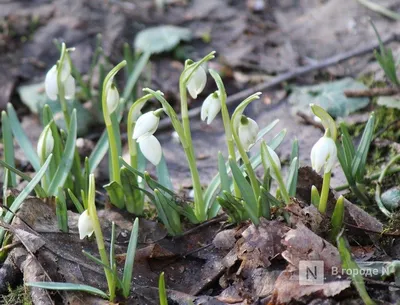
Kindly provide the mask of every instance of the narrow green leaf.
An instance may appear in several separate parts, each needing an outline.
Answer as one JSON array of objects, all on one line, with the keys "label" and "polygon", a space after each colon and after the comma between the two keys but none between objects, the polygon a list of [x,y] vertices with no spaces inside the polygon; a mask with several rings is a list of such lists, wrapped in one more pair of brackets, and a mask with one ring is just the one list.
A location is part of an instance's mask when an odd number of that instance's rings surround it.
[{"label": "narrow green leaf", "polygon": [[68,188],[68,193],[70,197],[70,198],[77,210],[79,214],[81,214],[83,213],[85,209],[84,207],[79,200],[73,193],[70,188],[69,190]]},{"label": "narrow green leaf", "polygon": [[148,52],[144,52],[138,61],[137,61],[133,71],[127,80],[125,88],[123,92],[122,97],[124,100],[128,100],[136,83],[139,78],[140,75],[148,62],[149,59],[151,54]]},{"label": "narrow green leaf", "polygon": [[[18,196],[16,197],[14,201],[5,215],[3,219],[4,222],[8,224],[11,223],[15,213],[16,213],[26,198],[40,181],[46,172],[47,169],[52,158],[52,154],[50,154],[46,161],[44,163],[40,170],[37,173]],[[2,244],[5,232],[4,228],[0,228],[0,244]]]},{"label": "narrow green leaf", "polygon": [[259,222],[258,215],[258,205],[250,184],[243,175],[240,169],[234,160],[230,159],[229,162],[231,170],[234,178],[237,183],[245,203],[244,207],[253,223],[257,226]]},{"label": "narrow green leaf", "polygon": [[158,182],[165,187],[171,190],[173,190],[173,186],[171,180],[169,172],[164,155],[164,153],[159,163],[156,167],[157,176],[158,178]]},{"label": "narrow green leaf", "polygon": [[363,301],[367,305],[374,305],[376,304],[369,296],[367,292],[362,274],[359,267],[356,262],[352,259],[351,254],[348,248],[346,240],[340,234],[337,239],[337,244],[341,259],[343,268],[351,271],[349,273],[353,283]]},{"label": "narrow green leaf", "polygon": [[139,220],[140,219],[136,218],[133,224],[132,230],[128,246],[125,262],[123,274],[122,284],[123,286],[123,294],[126,299],[129,295],[131,284],[132,279],[134,262],[136,251],[138,239],[139,224]]},{"label": "narrow green leaf", "polygon": [[56,193],[59,187],[64,188],[64,184],[68,176],[71,169],[74,157],[77,133],[76,110],[74,109],[72,113],[68,134],[63,156],[61,160],[58,168],[55,174],[52,178],[49,188],[47,192],[49,196],[55,196]]},{"label": "narrow green leaf", "polygon": [[261,186],[260,189],[260,196],[258,199],[259,211],[259,215],[261,215],[268,220],[272,219],[271,218],[271,209],[269,199],[267,194],[269,193],[265,188]]},{"label": "narrow green leaf", "polygon": [[288,189],[289,196],[294,197],[296,194],[297,183],[298,177],[299,162],[297,157],[295,157],[292,161],[290,166],[289,173],[286,183],[287,191]]},{"label": "narrow green leaf", "polygon": [[234,197],[231,193],[231,192],[226,191],[222,191],[222,196],[217,196],[216,200],[223,209],[225,213],[229,216],[231,222],[235,223],[239,223],[243,221],[248,219],[249,217],[244,207],[245,203],[239,198]]},{"label": "narrow green leaf", "polygon": [[335,241],[342,228],[343,224],[344,216],[344,197],[341,195],[337,200],[331,220],[332,229],[331,234],[331,240]]},{"label": "narrow green leaf", "polygon": [[155,198],[154,204],[155,203],[158,215],[166,227],[168,232],[174,236],[181,233],[182,231],[179,214],[175,210],[171,209],[167,201],[170,200],[161,192],[157,189],[154,190]]},{"label": "narrow green leaf", "polygon": [[107,300],[108,296],[108,295],[99,289],[94,287],[82,284],[69,283],[57,282],[29,282],[24,284],[29,287],[34,287],[46,289],[51,290],[77,291],[87,292],[88,293],[92,294],[97,295]]},{"label": "narrow green leaf", "polygon": [[[14,146],[11,128],[7,114],[5,111],[2,111],[2,115],[1,119],[2,123],[2,134],[4,150],[4,161],[10,165],[10,166],[15,167],[14,154]],[[3,183],[5,183],[10,187],[15,187],[16,185],[16,177],[14,172],[10,171],[8,174],[8,181]]]},{"label": "narrow green leaf", "polygon": [[358,147],[354,158],[352,164],[352,175],[358,183],[362,183],[364,179],[365,168],[367,157],[372,139],[375,123],[375,117],[374,113],[372,113],[367,123]]},{"label": "narrow green leaf", "polygon": [[107,152],[108,148],[108,136],[106,132],[107,131],[104,131],[98,141],[89,157],[89,165],[90,173],[93,173],[100,163],[101,161],[104,157]]},{"label": "narrow green leaf", "polygon": [[320,200],[320,195],[318,190],[315,185],[312,185],[311,192],[311,202],[314,206],[318,208]]},{"label": "narrow green leaf", "polygon": [[121,178],[121,182],[124,190],[125,198],[125,205],[128,212],[137,215],[137,216],[142,215],[143,211],[144,202],[143,197],[140,190],[138,189],[139,187],[137,180],[137,175],[130,171],[126,167],[122,167],[120,172]]},{"label": "narrow green leaf", "polygon": [[120,209],[124,209],[125,205],[124,188],[118,183],[116,181],[112,181],[112,182],[108,184],[103,186],[106,190],[109,196],[111,203],[115,206]]},{"label": "narrow green leaf", "polygon": [[227,169],[225,161],[221,152],[219,152],[218,155],[218,169],[221,183],[221,191],[225,191],[229,192],[231,189],[231,182],[227,172]]},{"label": "narrow green leaf", "polygon": [[159,293],[160,305],[168,305],[168,301],[167,296],[165,284],[164,273],[163,271],[160,275],[159,280],[158,289],[159,287]]},{"label": "narrow green leaf", "polygon": [[68,220],[67,207],[66,200],[64,192],[61,187],[60,189],[59,187],[58,193],[56,197],[56,213],[57,217],[58,227],[62,232],[67,233],[68,233]]},{"label": "narrow green leaf", "polygon": [[41,169],[40,160],[38,156],[29,139],[23,130],[13,106],[9,103],[7,106],[7,111],[9,118],[10,125],[15,138],[27,158],[37,173]]}]

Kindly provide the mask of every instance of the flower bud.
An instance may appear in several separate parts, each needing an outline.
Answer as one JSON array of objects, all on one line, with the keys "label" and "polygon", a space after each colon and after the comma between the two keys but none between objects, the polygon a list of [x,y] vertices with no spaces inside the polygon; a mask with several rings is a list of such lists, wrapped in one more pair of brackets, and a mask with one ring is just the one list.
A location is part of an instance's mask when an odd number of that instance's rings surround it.
[{"label": "flower bud", "polygon": [[73,75],[69,75],[65,81],[64,83],[65,97],[68,100],[74,99],[75,95],[75,79],[71,76]]},{"label": "flower bud", "polygon": [[37,152],[42,162],[44,162],[53,150],[54,146],[54,140],[50,126],[51,125],[47,125],[44,129],[39,138],[37,146]]},{"label": "flower bud", "polygon": [[52,100],[57,100],[58,91],[57,76],[57,67],[55,64],[47,73],[45,79],[45,90],[48,97]]},{"label": "flower bud", "polygon": [[86,210],[79,216],[78,223],[78,227],[80,238],[80,239],[84,239],[87,235],[89,237],[93,234],[94,230],[93,223],[91,218],[88,212],[88,210]]},{"label": "flower bud", "polygon": [[[193,99],[196,99],[198,95],[202,92],[206,84],[207,78],[206,73],[203,67],[199,66],[187,81],[186,85],[189,92],[189,93]],[[194,66],[190,67],[186,70],[185,75],[187,75],[191,74],[194,68]]]},{"label": "flower bud", "polygon": [[[277,180],[277,177],[275,171],[272,166],[274,166],[273,165],[268,157],[268,156],[263,155],[262,157],[264,168],[265,170],[269,169],[270,174],[273,179]],[[280,171],[281,169],[281,163],[279,158],[275,151],[270,147],[267,145],[265,145],[272,160],[274,164]]]},{"label": "flower bud", "polygon": [[159,142],[155,136],[151,135],[146,135],[148,136],[141,136],[137,141],[139,144],[140,149],[146,159],[152,163],[153,165],[157,166],[161,160],[162,156],[162,150],[160,142]]},{"label": "flower bud", "polygon": [[71,67],[70,62],[66,55],[63,60],[63,63],[61,67],[61,72],[60,77],[62,82],[65,82],[70,75],[71,73]]},{"label": "flower bud", "polygon": [[327,136],[323,136],[316,142],[311,151],[311,159],[312,167],[318,174],[324,167],[324,173],[332,172],[331,171],[336,161],[337,157],[337,150],[336,145],[333,139]]},{"label": "flower bud", "polygon": [[157,130],[160,119],[160,118],[154,111],[150,111],[140,116],[136,122],[133,134],[133,139],[137,139],[143,136],[143,137],[151,135]]},{"label": "flower bud", "polygon": [[201,120],[205,121],[207,117],[207,124],[210,124],[214,119],[221,109],[221,102],[219,98],[219,94],[218,91],[216,91],[208,96],[203,103],[201,110]]},{"label": "flower bud", "polygon": [[119,93],[115,85],[113,84],[111,84],[107,90],[107,100],[106,98],[108,114],[110,115],[111,114],[116,110],[119,104],[120,96],[119,98]]},{"label": "flower bud", "polygon": [[246,151],[249,151],[256,141],[259,130],[258,124],[253,120],[243,115],[241,119],[240,124],[238,128],[238,136],[241,143]]}]

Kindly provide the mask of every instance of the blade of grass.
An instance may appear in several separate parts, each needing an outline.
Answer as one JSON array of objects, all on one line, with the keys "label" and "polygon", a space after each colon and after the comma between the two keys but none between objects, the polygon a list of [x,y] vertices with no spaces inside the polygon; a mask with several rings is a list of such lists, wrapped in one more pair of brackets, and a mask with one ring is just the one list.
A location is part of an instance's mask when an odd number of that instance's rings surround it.
[{"label": "blade of grass", "polygon": [[[17,212],[21,205],[27,197],[32,191],[35,187],[40,181],[46,172],[47,169],[52,158],[52,157],[51,153],[44,163],[40,170],[37,173],[18,196],[17,196],[9,209],[3,219],[4,222],[8,224],[11,223],[12,220],[16,212]],[[2,244],[5,232],[5,228],[0,228],[0,244]]]},{"label": "blade of grass", "polygon": [[134,262],[136,251],[138,239],[139,224],[139,220],[140,219],[136,218],[133,224],[130,238],[127,251],[124,268],[122,282],[123,288],[123,294],[126,299],[129,295],[131,284],[132,279]]},{"label": "blade of grass", "polygon": [[[14,154],[14,146],[11,128],[7,114],[5,111],[2,111],[1,119],[2,123],[2,132],[4,155],[4,161],[10,165],[10,166],[15,167]],[[15,187],[16,185],[16,176],[14,172],[11,171],[8,173],[8,177],[7,181],[3,181],[10,187]]]},{"label": "blade of grass", "polygon": [[167,296],[165,284],[164,273],[163,271],[160,275],[159,280],[158,289],[159,287],[159,297],[160,305],[168,305],[168,301]]},{"label": "blade of grass", "polygon": [[69,283],[55,282],[29,282],[24,284],[29,287],[35,287],[50,290],[54,290],[75,291],[80,291],[89,293],[95,295],[97,295],[107,300],[108,296],[108,295],[99,289],[94,287],[82,284]]},{"label": "blade of grass", "polygon": [[41,168],[40,164],[40,160],[38,156],[29,139],[23,130],[13,106],[9,103],[7,106],[7,111],[9,118],[10,126],[17,142],[37,173]]}]

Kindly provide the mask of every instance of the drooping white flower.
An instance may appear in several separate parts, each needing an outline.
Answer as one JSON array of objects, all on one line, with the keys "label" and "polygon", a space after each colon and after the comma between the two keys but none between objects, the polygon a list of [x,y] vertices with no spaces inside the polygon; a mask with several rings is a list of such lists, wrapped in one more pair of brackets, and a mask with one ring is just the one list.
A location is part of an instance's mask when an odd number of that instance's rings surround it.
[{"label": "drooping white flower", "polygon": [[117,108],[119,104],[119,101],[120,99],[118,90],[114,84],[111,84],[107,89],[107,98],[106,96],[107,107],[108,113],[109,115],[113,113]]},{"label": "drooping white flower", "polygon": [[160,119],[161,118],[157,115],[156,115],[154,111],[150,111],[140,116],[136,122],[133,134],[133,139],[137,139],[143,136],[143,137],[154,134],[155,131],[157,130]]},{"label": "drooping white flower", "polygon": [[243,146],[246,151],[249,151],[256,141],[259,130],[258,124],[253,120],[247,117],[243,116],[242,116],[238,129],[238,135],[241,142]]},{"label": "drooping white flower", "polygon": [[80,238],[80,239],[84,239],[87,235],[89,237],[93,234],[94,230],[92,219],[89,214],[87,209],[79,216],[78,223],[78,227]]},{"label": "drooping white flower", "polygon": [[[203,67],[199,66],[194,72],[188,80],[186,84],[189,93],[193,99],[196,99],[198,95],[202,92],[206,84],[207,79],[206,72]],[[194,65],[192,68],[188,68],[185,73],[185,75],[189,75],[193,71],[194,67]]]},{"label": "drooping white flower", "polygon": [[221,102],[219,98],[219,94],[218,91],[216,91],[208,96],[203,103],[201,110],[201,120],[205,121],[207,118],[207,124],[210,124],[214,119],[221,109]]},{"label": "drooping white flower", "polygon": [[45,90],[48,97],[52,100],[57,100],[58,91],[57,78],[57,67],[55,64],[47,73],[45,79]]},{"label": "drooping white flower", "polygon": [[75,95],[75,79],[71,76],[73,75],[69,75],[65,81],[64,82],[65,98],[68,100],[74,99]]},{"label": "drooping white flower", "polygon": [[[75,81],[70,73],[71,69],[69,63],[67,59],[65,59],[61,72],[60,78],[63,85],[64,86],[65,98],[69,100],[74,98],[75,94]],[[59,93],[57,78],[58,71],[59,67],[55,64],[47,73],[45,79],[45,90],[48,97],[52,100],[56,100]]]},{"label": "drooping white flower", "polygon": [[139,144],[140,149],[143,154],[147,160],[151,162],[153,165],[157,166],[161,160],[162,156],[162,150],[161,145],[157,138],[155,136],[151,135],[146,135],[148,136],[141,136],[137,141]]},{"label": "drooping white flower", "polygon": [[[270,174],[273,179],[277,180],[277,178],[274,168],[273,170],[273,165],[268,157],[264,155],[263,158],[263,164],[265,168],[265,170],[269,169]],[[279,158],[275,151],[270,147],[267,144],[266,146],[268,151],[274,164],[279,170],[280,172],[281,168],[281,163]]]},{"label": "drooping white flower", "polygon": [[53,150],[54,146],[54,140],[50,126],[51,125],[47,125],[44,129],[39,138],[37,146],[37,152],[41,160],[44,161],[50,154]]},{"label": "drooping white flower", "polygon": [[333,139],[329,137],[323,136],[316,142],[311,151],[311,159],[312,167],[317,173],[321,172],[322,168],[324,168],[324,173],[332,172],[331,171],[337,159],[337,150],[336,145]]}]

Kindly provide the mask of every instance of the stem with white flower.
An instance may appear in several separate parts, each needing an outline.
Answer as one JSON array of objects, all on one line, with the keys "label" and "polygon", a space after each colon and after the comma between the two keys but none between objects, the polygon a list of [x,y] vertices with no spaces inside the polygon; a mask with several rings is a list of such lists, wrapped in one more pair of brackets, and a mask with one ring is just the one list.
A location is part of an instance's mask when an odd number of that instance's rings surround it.
[{"label": "stem with white flower", "polygon": [[259,182],[258,181],[253,168],[250,161],[242,142],[238,134],[238,132],[244,109],[253,101],[259,98],[261,92],[257,92],[246,99],[236,108],[232,116],[231,126],[232,134],[234,139],[240,155],[246,168],[246,171],[249,177],[255,198],[259,198],[260,192]]},{"label": "stem with white flower", "polygon": [[57,83],[59,96],[59,100],[61,105],[61,108],[63,112],[66,125],[68,129],[68,127],[70,123],[70,116],[68,111],[68,107],[65,96],[65,90],[64,83],[62,80],[62,76],[64,61],[66,60],[69,62],[66,64],[70,64],[68,58],[68,51],[66,47],[65,43],[62,43],[61,48],[61,52],[60,59],[58,63],[57,76]]},{"label": "stem with white flower", "polygon": [[323,167],[324,169],[323,183],[320,195],[320,199],[318,209],[322,214],[326,212],[328,196],[329,196],[330,186],[331,172],[337,158],[337,150],[335,142],[337,137],[337,133],[336,124],[332,117],[321,107],[317,105],[311,104],[310,106],[314,114],[321,119],[321,122],[325,128],[325,135],[312,147],[311,155],[312,167],[316,172],[320,172]]},{"label": "stem with white flower", "polygon": [[[200,65],[214,58],[214,51],[213,51],[196,63],[191,63],[191,61],[186,61],[184,70],[180,77],[179,83],[179,87],[181,103],[181,113],[183,130],[184,134],[178,136],[184,136],[186,144],[184,148],[188,162],[193,184],[195,207],[195,212],[196,216],[199,221],[205,221],[207,218],[207,213],[204,202],[200,179],[196,163],[196,157],[194,152],[191,134],[189,117],[188,112],[188,106],[187,87],[188,83],[195,74],[197,69],[203,69]],[[203,87],[204,88],[205,83],[204,81]]]},{"label": "stem with white flower", "polygon": [[[112,83],[115,75],[126,65],[125,59],[112,69],[105,78],[103,83],[102,98],[102,108],[106,127],[108,136],[109,144],[111,159],[111,166],[110,181],[115,181],[121,185],[120,172],[120,167],[117,142],[115,136],[111,119],[111,115],[118,107],[119,101],[119,97],[115,94],[109,94],[110,90],[117,90]],[[110,98],[117,99],[117,100],[110,101]]]},{"label": "stem with white flower", "polygon": [[[213,69],[209,69],[209,73],[214,79],[218,88],[219,97],[221,105],[221,113],[223,121],[224,128],[227,145],[229,156],[231,159],[236,160],[235,148],[232,130],[231,121],[226,103],[227,98],[227,94],[222,80],[219,74]],[[234,182],[234,192],[236,197],[240,197],[240,190],[235,180]]]}]

